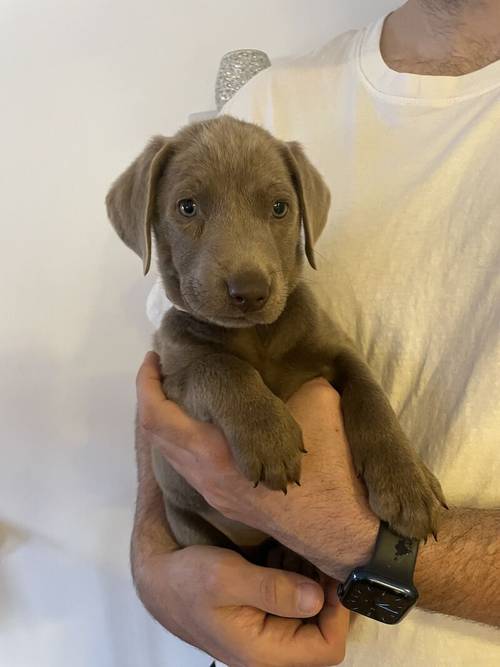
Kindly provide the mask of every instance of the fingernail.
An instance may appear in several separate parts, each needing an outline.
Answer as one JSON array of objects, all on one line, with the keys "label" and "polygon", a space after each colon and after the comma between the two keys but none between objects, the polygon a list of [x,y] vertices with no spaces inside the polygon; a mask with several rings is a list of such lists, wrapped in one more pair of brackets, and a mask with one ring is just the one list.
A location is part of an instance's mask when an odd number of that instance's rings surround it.
[{"label": "fingernail", "polygon": [[320,602],[318,592],[318,587],[312,584],[306,583],[299,585],[298,594],[298,608],[301,613],[308,613],[312,614],[318,611]]}]

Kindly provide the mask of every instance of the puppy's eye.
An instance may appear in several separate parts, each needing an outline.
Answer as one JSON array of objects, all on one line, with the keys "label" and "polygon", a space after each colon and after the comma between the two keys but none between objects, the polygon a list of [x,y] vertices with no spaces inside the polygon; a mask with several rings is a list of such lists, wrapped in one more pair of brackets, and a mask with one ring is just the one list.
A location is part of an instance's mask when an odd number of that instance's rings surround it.
[{"label": "puppy's eye", "polygon": [[181,199],[177,204],[178,209],[181,214],[186,217],[192,217],[196,215],[197,211],[197,206],[196,202],[192,199],[187,198],[185,199]]},{"label": "puppy's eye", "polygon": [[279,200],[274,202],[273,207],[273,216],[277,218],[283,218],[286,214],[288,211],[288,204],[283,201]]}]

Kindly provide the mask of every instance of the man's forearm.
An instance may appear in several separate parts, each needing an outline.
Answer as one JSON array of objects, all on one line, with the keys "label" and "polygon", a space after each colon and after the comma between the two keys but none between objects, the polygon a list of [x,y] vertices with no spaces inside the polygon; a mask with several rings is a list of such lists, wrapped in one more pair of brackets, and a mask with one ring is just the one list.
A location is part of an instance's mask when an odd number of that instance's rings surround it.
[{"label": "man's forearm", "polygon": [[136,507],[131,545],[131,559],[133,575],[135,580],[136,571],[140,566],[143,560],[156,553],[160,554],[177,549],[178,546],[170,532],[165,513],[162,493],[155,479],[151,462],[151,447],[140,428],[136,426],[136,451],[138,482]]},{"label": "man's forearm", "polygon": [[415,583],[420,595],[418,605],[426,609],[473,620],[491,625],[500,626],[500,510],[452,509],[444,514],[436,543],[432,538],[420,548],[415,574]]}]

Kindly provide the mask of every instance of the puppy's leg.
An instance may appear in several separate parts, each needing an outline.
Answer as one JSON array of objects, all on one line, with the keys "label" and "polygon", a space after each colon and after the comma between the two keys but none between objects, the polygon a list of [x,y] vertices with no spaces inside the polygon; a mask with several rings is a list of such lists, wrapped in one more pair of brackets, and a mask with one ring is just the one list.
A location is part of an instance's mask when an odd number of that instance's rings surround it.
[{"label": "puppy's leg", "polygon": [[270,488],[286,491],[288,482],[299,481],[301,454],[304,450],[301,431],[285,404],[267,388],[258,372],[248,363],[229,354],[215,353],[192,362],[183,379],[183,393],[181,402],[193,416],[215,423],[222,429],[229,442],[237,464],[245,476],[256,484],[260,481]]},{"label": "puppy's leg", "polygon": [[422,538],[437,532],[440,505],[446,506],[439,482],[413,451],[383,391],[374,380],[368,367],[353,350],[343,349],[335,356],[333,384],[341,395],[341,403],[346,433],[351,449],[355,469],[363,478],[368,489],[370,506],[377,515],[388,522],[394,530],[404,536]]},{"label": "puppy's leg", "polygon": [[192,545],[201,544],[231,548],[235,548],[234,543],[202,516],[210,508],[202,496],[186,482],[187,481],[174,470],[156,447],[152,452],[152,461],[155,477],[163,493],[165,511],[169,525],[178,544],[183,547]]},{"label": "puppy's leg", "polygon": [[174,536],[178,544],[183,547],[194,545],[206,545],[222,547],[234,550],[240,549],[224,534],[195,512],[181,508],[165,499],[165,508],[168,522]]}]

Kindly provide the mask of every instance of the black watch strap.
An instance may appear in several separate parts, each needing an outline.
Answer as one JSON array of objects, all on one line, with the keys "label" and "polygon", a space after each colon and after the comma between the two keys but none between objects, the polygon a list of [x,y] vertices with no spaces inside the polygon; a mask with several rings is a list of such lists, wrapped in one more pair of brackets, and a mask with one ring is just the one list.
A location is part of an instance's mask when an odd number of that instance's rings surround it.
[{"label": "black watch strap", "polygon": [[407,538],[401,536],[391,530],[386,522],[381,521],[373,555],[366,567],[390,579],[394,579],[402,583],[412,584],[415,565],[418,552],[419,542],[417,539]]}]

